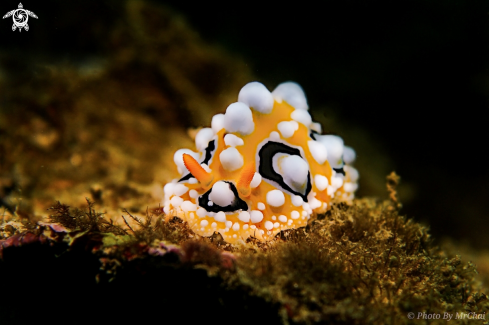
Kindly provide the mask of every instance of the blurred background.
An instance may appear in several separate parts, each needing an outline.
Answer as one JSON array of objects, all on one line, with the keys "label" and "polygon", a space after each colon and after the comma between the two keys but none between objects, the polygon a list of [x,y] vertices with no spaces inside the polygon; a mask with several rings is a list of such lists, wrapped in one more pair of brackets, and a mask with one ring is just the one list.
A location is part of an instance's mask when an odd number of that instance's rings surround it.
[{"label": "blurred background", "polygon": [[[0,137],[10,137],[8,114],[18,114],[20,107],[46,107],[37,100],[52,87],[47,87],[51,67],[75,67],[76,77],[90,84],[94,74],[110,65],[110,80],[127,80],[125,86],[119,85],[121,93],[133,91],[131,106],[161,92],[176,103],[176,114],[161,114],[158,104],[145,104],[144,113],[157,121],[162,129],[172,121],[186,128],[210,124],[209,114],[223,111],[245,82],[260,80],[272,90],[278,83],[289,80],[297,81],[305,90],[313,118],[322,122],[324,131],[337,133],[358,152],[357,163],[361,179],[359,195],[386,198],[384,177],[393,170],[402,177],[400,192],[404,215],[429,225],[432,233],[438,240],[448,236],[477,248],[489,247],[489,172],[487,166],[489,83],[489,2],[482,0],[358,1],[325,1],[316,7],[297,2],[293,7],[283,3],[269,9],[259,2],[231,3],[225,6],[204,2],[190,4],[180,1],[136,1],[37,1],[23,2],[24,8],[33,11],[39,18],[29,18],[30,31],[12,32],[12,18],[0,21],[0,107],[4,120],[0,122]],[[56,83],[57,96],[68,103],[75,99],[68,95],[81,84]],[[195,93],[182,86],[185,80],[171,84],[181,74],[179,68],[190,72],[192,83],[199,85]],[[38,114],[55,126],[69,123],[51,118],[63,105],[50,105],[51,109]],[[182,65],[173,72],[175,78],[162,79],[151,67],[167,62],[166,70]],[[5,158],[8,153],[4,145],[0,165],[5,179],[14,168]],[[160,55],[172,51],[173,46],[181,47],[184,40],[197,46],[186,46],[185,54]],[[0,7],[2,15],[18,6],[18,1],[2,1]],[[188,26],[189,39],[172,32],[181,25]],[[6,196],[20,183],[4,181],[3,191]],[[156,139],[151,140],[152,151],[172,143]],[[212,63],[194,64],[193,58],[212,56]],[[145,91],[145,82],[156,88],[149,96]],[[108,82],[97,78],[97,87],[108,87]],[[197,111],[211,106],[207,115]],[[106,91],[106,97],[119,96]],[[21,124],[23,114],[14,120]],[[77,165],[72,154],[70,164]],[[35,95],[36,105],[29,97]],[[187,117],[185,109],[193,110]],[[184,100],[193,96],[192,103]],[[62,80],[73,80],[69,75]]]}]

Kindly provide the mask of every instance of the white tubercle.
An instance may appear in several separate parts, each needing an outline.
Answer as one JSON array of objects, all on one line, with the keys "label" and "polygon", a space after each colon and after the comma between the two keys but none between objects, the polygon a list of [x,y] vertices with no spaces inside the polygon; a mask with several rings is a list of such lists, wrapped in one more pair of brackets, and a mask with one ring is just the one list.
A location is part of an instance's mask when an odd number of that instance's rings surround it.
[{"label": "white tubercle", "polygon": [[273,107],[274,100],[272,95],[268,89],[260,82],[250,82],[243,87],[240,91],[238,97],[238,102],[244,103],[255,110],[259,112],[264,114],[268,114],[272,111]]},{"label": "white tubercle", "polygon": [[251,189],[252,188],[255,188],[259,186],[262,180],[262,179],[261,175],[257,172],[256,171],[250,184]]},{"label": "white tubercle", "polygon": [[196,212],[197,216],[200,218],[202,218],[206,217],[207,212],[204,208],[200,207],[199,207]]},{"label": "white tubercle", "polygon": [[241,211],[238,216],[238,219],[241,221],[246,223],[250,221],[250,213],[246,211]]},{"label": "white tubercle", "polygon": [[228,146],[233,147],[245,145],[243,139],[232,134],[226,134],[224,138],[225,145]]},{"label": "white tubercle", "polygon": [[174,194],[173,189],[176,184],[177,183],[167,183],[164,187],[164,192],[167,197],[168,197]]},{"label": "white tubercle", "polygon": [[353,182],[357,182],[359,175],[358,171],[354,167],[350,166],[345,166],[345,168],[347,167],[347,172],[350,178],[350,181]]},{"label": "white tubercle", "polygon": [[173,191],[174,195],[179,196],[181,196],[186,193],[189,189],[188,187],[182,184],[175,184],[173,188]]},{"label": "white tubercle", "polygon": [[328,196],[329,196],[333,197],[336,190],[336,188],[334,186],[330,185],[327,188],[327,192]]},{"label": "white tubercle", "polygon": [[299,109],[300,110],[295,110],[292,112],[290,117],[294,120],[305,125],[305,126],[309,128],[312,123],[312,119],[309,113],[305,110]]},{"label": "white tubercle", "polygon": [[338,189],[339,188],[343,185],[343,179],[340,177],[332,177],[331,184],[334,188]]},{"label": "white tubercle", "polygon": [[327,178],[325,176],[317,174],[314,178],[315,184],[318,190],[321,191],[325,190],[327,187],[329,183]]},{"label": "white tubercle", "polygon": [[266,209],[266,207],[264,203],[263,202],[259,202],[257,205],[258,209],[262,211]]},{"label": "white tubercle", "polygon": [[284,100],[290,105],[297,109],[308,110],[308,106],[306,97],[304,92],[302,88],[297,83],[293,82],[285,82],[278,85],[272,93],[273,96],[278,103]]},{"label": "white tubercle", "polygon": [[273,229],[273,223],[270,221],[266,221],[265,223],[265,227],[268,231],[269,230]]},{"label": "white tubercle", "polygon": [[211,141],[215,134],[212,128],[202,128],[197,134],[195,138],[195,142],[197,150],[200,151],[204,151],[207,147],[210,141]]},{"label": "white tubercle", "polygon": [[287,217],[284,215],[280,215],[278,218],[279,221],[283,223],[286,223],[287,221]]},{"label": "white tubercle", "polygon": [[186,212],[196,211],[198,206],[190,201],[184,201],[180,206],[183,211]]},{"label": "white tubercle", "polygon": [[291,218],[294,219],[294,220],[299,218],[300,217],[300,213],[299,212],[294,210],[294,211],[291,212]]},{"label": "white tubercle", "polygon": [[207,164],[201,164],[201,167],[206,171],[209,173],[213,172],[212,171]]},{"label": "white tubercle", "polygon": [[228,183],[222,181],[218,181],[213,185],[211,193],[209,195],[209,199],[214,203],[222,207],[224,207],[232,204],[235,199],[235,196]]},{"label": "white tubercle", "polygon": [[262,221],[264,216],[262,212],[257,210],[252,210],[250,214],[250,218],[252,223],[257,223]]},{"label": "white tubercle", "polygon": [[274,207],[278,207],[282,206],[285,202],[285,197],[282,191],[278,190],[272,190],[267,193],[266,198],[267,204]]},{"label": "white tubercle", "polygon": [[274,131],[272,131],[269,136],[270,139],[273,140],[280,140],[280,134],[278,132]]},{"label": "white tubercle", "polygon": [[237,132],[243,135],[248,135],[254,131],[254,125],[252,113],[250,108],[246,104],[239,102],[229,105],[224,116],[224,128],[229,132]]},{"label": "white tubercle", "polygon": [[293,205],[297,207],[302,206],[302,205],[304,202],[302,198],[303,197],[301,197],[297,195],[293,195],[291,199]]},{"label": "white tubercle", "polygon": [[338,136],[334,135],[315,135],[318,142],[322,143],[325,147],[327,151],[328,161],[332,168],[337,168],[343,166],[343,159],[344,143],[342,138]]},{"label": "white tubercle", "polygon": [[299,126],[297,122],[295,121],[281,121],[277,126],[278,129],[284,138],[289,138],[298,130]]},{"label": "white tubercle", "polygon": [[308,197],[310,208],[313,210],[320,207],[322,204],[323,203],[314,197],[313,196],[310,200]]},{"label": "white tubercle", "polygon": [[179,207],[182,204],[184,200],[181,198],[177,196],[173,196],[170,201],[171,205],[175,208]]},{"label": "white tubercle", "polygon": [[352,147],[346,146],[345,145],[343,155],[343,159],[346,164],[351,164],[355,161],[356,157],[356,153]]},{"label": "white tubercle", "polygon": [[280,154],[276,154],[273,158],[273,165],[275,170],[278,174],[282,175],[284,182],[288,185],[294,190],[298,192],[304,192],[306,189],[308,178],[309,167],[306,161],[299,156],[295,155]]},{"label": "white tubercle", "polygon": [[217,134],[220,130],[224,128],[224,114],[217,114],[213,116],[211,123],[212,130]]},{"label": "white tubercle", "polygon": [[177,166],[177,168],[180,174],[187,173],[188,171],[183,161],[183,153],[187,154],[191,156],[198,161],[199,161],[200,157],[200,153],[195,152],[189,149],[180,149],[175,152],[174,157],[174,162]]},{"label": "white tubercle", "polygon": [[311,122],[310,129],[314,131],[315,131],[319,134],[323,133],[322,132],[322,127],[320,123],[314,122],[312,124]]},{"label": "white tubercle", "polygon": [[189,191],[189,196],[194,199],[196,199],[199,195],[197,191],[192,189],[192,190]]},{"label": "white tubercle", "polygon": [[233,171],[238,169],[242,167],[244,163],[243,157],[242,156],[236,148],[232,147],[231,147],[224,150],[220,153],[219,158],[223,168],[227,171]]},{"label": "white tubercle", "polygon": [[358,187],[359,186],[355,183],[348,182],[344,184],[343,187],[346,193],[347,192],[352,192],[356,191],[356,190]]},{"label": "white tubercle", "polygon": [[219,222],[225,222],[226,220],[226,216],[224,212],[222,211],[221,211],[217,213],[214,217],[215,220]]},{"label": "white tubercle", "polygon": [[202,227],[206,227],[208,225],[208,221],[206,220],[201,220],[200,224]]},{"label": "white tubercle", "polygon": [[327,151],[325,146],[321,143],[317,141],[311,140],[309,141],[308,142],[308,146],[311,153],[314,159],[321,165],[326,161],[327,157]]}]

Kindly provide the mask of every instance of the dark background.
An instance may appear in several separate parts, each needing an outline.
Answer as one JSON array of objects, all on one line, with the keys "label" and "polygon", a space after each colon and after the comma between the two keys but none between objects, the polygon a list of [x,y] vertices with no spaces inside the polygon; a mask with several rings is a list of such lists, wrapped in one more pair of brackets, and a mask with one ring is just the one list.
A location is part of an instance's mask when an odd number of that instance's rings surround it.
[{"label": "dark background", "polygon": [[[306,91],[310,107],[330,107],[344,122],[364,128],[392,159],[392,168],[415,189],[415,196],[403,206],[404,214],[429,224],[435,237],[451,236],[481,248],[489,246],[489,214],[487,157],[489,86],[489,1],[473,0],[353,1],[323,1],[320,6],[311,6],[299,1],[294,7],[281,3],[272,8],[265,7],[265,3],[238,2],[224,6],[209,2],[157,1],[179,11],[203,38],[243,58],[261,82],[274,85],[286,80],[298,81]],[[19,33],[11,31],[11,17],[0,22],[2,64],[19,83],[25,82],[28,75],[11,73],[19,66],[76,62],[110,53],[109,42],[104,42],[107,30],[121,14],[118,1],[95,2],[23,1],[24,8],[34,11],[40,18],[30,20],[31,31]],[[0,7],[2,14],[17,7],[19,1],[3,1]]]}]

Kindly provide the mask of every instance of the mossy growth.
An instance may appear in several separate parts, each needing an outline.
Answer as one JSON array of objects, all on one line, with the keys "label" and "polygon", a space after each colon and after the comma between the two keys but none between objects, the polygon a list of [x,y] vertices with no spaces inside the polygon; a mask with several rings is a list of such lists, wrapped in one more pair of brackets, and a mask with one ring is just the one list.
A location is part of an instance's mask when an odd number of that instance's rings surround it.
[{"label": "mossy growth", "polygon": [[[124,283],[122,274],[132,277],[154,275],[157,282],[164,280],[157,274],[170,270],[176,274],[204,270],[210,284],[219,280],[219,302],[230,293],[260,301],[254,307],[269,311],[278,310],[277,320],[285,324],[309,324],[316,323],[341,324],[417,324],[424,321],[430,324],[446,323],[445,313],[451,314],[455,321],[457,315],[486,315],[489,310],[489,301],[476,277],[476,266],[472,263],[463,263],[460,257],[433,245],[427,228],[401,215],[396,189],[399,179],[398,175],[390,174],[387,183],[390,200],[384,201],[366,198],[354,200],[352,205],[336,204],[325,214],[319,216],[306,227],[279,233],[273,241],[261,242],[252,238],[240,246],[227,245],[217,234],[210,238],[199,237],[188,228],[185,222],[164,214],[160,208],[146,211],[146,217],[136,217],[126,210],[123,217],[125,225],[117,225],[105,219],[103,214],[95,212],[92,203],[87,200],[88,211],[72,209],[58,202],[52,209],[51,221],[66,227],[70,238],[97,236],[97,245],[84,245],[101,265],[96,277],[98,283]],[[203,294],[188,292],[188,303],[200,303]],[[251,313],[249,305],[234,306],[233,312]],[[25,223],[24,233],[35,230],[34,223]],[[441,315],[440,319],[428,319],[423,315]],[[469,323],[474,321],[467,317],[456,323]],[[69,246],[76,245],[76,240],[71,240]],[[414,319],[409,319],[409,313],[414,313]]]},{"label": "mossy growth", "polygon": [[391,202],[378,202],[367,199],[357,200],[352,206],[339,205],[304,229],[289,232],[265,249],[250,251],[243,250],[237,261],[237,272],[231,279],[231,283],[247,286],[252,294],[280,304],[284,322],[312,323],[321,322],[360,324],[400,324],[409,323],[408,312],[414,312],[439,313],[473,312],[484,313],[489,309],[489,305],[485,295],[479,292],[475,281],[476,267],[471,263],[463,264],[459,256],[452,256],[432,245],[426,228],[399,215],[398,211],[392,208]]},{"label": "mossy growth", "polygon": [[[388,177],[389,202],[370,199],[357,199],[351,207],[344,204],[334,205],[330,211],[304,228],[283,233],[275,242],[262,249],[249,250],[243,249],[237,261],[237,273],[230,278],[230,284],[247,286],[251,293],[281,305],[281,315],[284,323],[288,323],[375,324],[407,324],[424,318],[417,313],[440,314],[442,319],[430,320],[430,324],[445,323],[444,313],[458,314],[473,312],[481,315],[489,311],[489,302],[474,278],[477,272],[473,263],[462,263],[460,256],[454,256],[433,245],[427,228],[399,214],[400,203],[398,202],[395,189],[399,180],[398,175],[392,174]],[[410,320],[407,313],[414,313],[414,319]]]}]

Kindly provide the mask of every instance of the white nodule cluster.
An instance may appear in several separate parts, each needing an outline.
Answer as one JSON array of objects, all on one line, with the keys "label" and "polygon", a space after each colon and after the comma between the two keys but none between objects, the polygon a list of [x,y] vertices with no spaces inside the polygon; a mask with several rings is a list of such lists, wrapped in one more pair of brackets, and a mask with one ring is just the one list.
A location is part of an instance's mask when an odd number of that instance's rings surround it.
[{"label": "white nodule cluster", "polygon": [[215,134],[212,128],[202,128],[197,134],[195,138],[195,142],[197,150],[200,151],[204,151],[207,147],[210,141],[211,141]]},{"label": "white nodule cluster", "polygon": [[219,158],[222,166],[226,171],[230,171],[230,172],[238,169],[242,167],[244,163],[243,157],[242,156],[236,148],[232,147],[231,147],[224,150],[219,154]]},{"label": "white nodule cluster", "polygon": [[235,196],[228,183],[222,181],[218,181],[213,185],[211,193],[209,195],[209,199],[214,203],[222,207],[228,206],[232,204],[235,199]]},{"label": "white nodule cluster", "polygon": [[295,121],[283,121],[279,123],[278,123],[277,127],[280,132],[284,138],[289,138],[298,130],[299,126],[297,122]]},{"label": "white nodule cluster", "polygon": [[272,93],[273,96],[277,102],[282,102],[280,101],[285,100],[288,104],[297,109],[308,110],[308,106],[306,97],[304,92],[302,88],[297,83],[293,82],[285,82],[280,84],[276,87]]},{"label": "white nodule cluster", "polygon": [[235,147],[244,145],[244,143],[243,139],[232,134],[226,134],[224,137],[224,141],[226,146]]},{"label": "white nodule cluster", "polygon": [[187,154],[191,156],[198,161],[200,158],[200,153],[195,152],[189,149],[180,149],[175,152],[174,157],[174,162],[176,165],[179,173],[182,174],[189,171],[187,169],[185,166],[183,159],[183,154]]},{"label": "white nodule cluster", "polygon": [[244,103],[249,107],[259,112],[264,114],[268,114],[272,112],[274,102],[274,98],[270,92],[262,83],[258,82],[250,82],[243,87],[240,91],[238,97],[238,102]]},{"label": "white nodule cluster", "polygon": [[344,143],[342,138],[338,136],[334,135],[315,135],[318,142],[322,143],[325,147],[327,151],[327,158],[332,168],[337,168],[343,166],[343,159]]},{"label": "white nodule cluster", "polygon": [[224,128],[229,132],[236,132],[245,135],[251,134],[254,130],[255,126],[254,127],[253,116],[251,110],[246,104],[239,102],[229,105],[224,116]]}]

